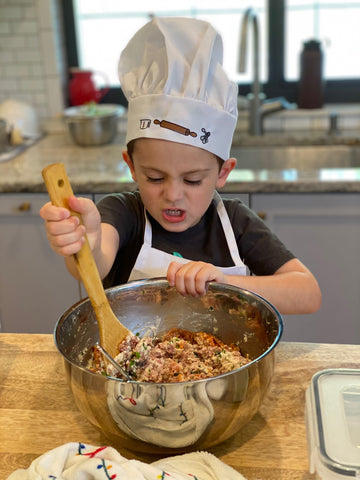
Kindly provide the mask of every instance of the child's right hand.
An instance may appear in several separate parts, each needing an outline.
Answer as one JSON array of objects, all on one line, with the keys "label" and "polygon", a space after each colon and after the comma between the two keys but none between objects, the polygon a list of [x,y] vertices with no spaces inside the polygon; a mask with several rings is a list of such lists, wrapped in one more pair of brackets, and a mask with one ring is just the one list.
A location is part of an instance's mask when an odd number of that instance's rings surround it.
[{"label": "child's right hand", "polygon": [[50,202],[44,205],[40,210],[40,215],[45,221],[45,225],[49,242],[52,249],[61,256],[67,257],[78,252],[81,248],[85,241],[85,231],[92,251],[100,247],[101,237],[101,221],[99,212],[95,204],[89,199],[72,196],[68,198],[69,207],[74,211],[80,213],[83,221],[83,225],[81,225],[78,218],[72,215],[68,209],[54,206]]}]

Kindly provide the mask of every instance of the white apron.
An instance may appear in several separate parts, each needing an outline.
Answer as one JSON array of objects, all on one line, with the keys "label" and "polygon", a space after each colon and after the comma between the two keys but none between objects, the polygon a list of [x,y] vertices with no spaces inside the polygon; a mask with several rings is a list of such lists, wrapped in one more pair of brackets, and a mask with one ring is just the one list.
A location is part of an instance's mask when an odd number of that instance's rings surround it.
[{"label": "white apron", "polygon": [[[167,253],[152,247],[152,230],[151,225],[145,212],[146,225],[145,223],[144,241],[128,281],[159,277],[166,277],[169,264],[173,261],[183,264],[193,261]],[[214,197],[219,217],[223,228],[227,243],[234,265],[233,267],[218,267],[225,275],[246,275],[246,268],[241,259],[238,250],[234,234],[227,212],[219,194],[215,192]]]}]

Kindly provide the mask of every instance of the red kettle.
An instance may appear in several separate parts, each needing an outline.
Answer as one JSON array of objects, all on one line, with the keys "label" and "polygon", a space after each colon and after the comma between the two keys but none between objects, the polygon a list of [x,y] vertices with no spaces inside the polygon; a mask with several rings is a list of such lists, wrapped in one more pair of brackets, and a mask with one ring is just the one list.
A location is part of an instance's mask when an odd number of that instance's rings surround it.
[{"label": "red kettle", "polygon": [[[70,69],[71,78],[69,82],[69,98],[71,106],[75,106],[82,105],[89,102],[94,102],[98,103],[109,90],[108,86],[98,89],[92,77],[95,73],[89,70],[81,70],[77,68]],[[98,73],[106,79],[106,84],[109,84],[104,74]]]}]

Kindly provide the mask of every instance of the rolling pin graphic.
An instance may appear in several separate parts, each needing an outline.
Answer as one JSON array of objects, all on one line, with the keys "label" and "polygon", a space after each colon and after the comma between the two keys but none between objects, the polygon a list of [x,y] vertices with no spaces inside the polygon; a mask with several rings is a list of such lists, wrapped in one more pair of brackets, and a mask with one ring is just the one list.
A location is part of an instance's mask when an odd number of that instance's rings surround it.
[{"label": "rolling pin graphic", "polygon": [[158,125],[161,127],[166,128],[173,131],[181,134],[187,136],[197,137],[197,134],[194,132],[192,132],[187,128],[171,122],[164,120],[161,121],[157,119],[155,121],[154,119],[154,124]]}]

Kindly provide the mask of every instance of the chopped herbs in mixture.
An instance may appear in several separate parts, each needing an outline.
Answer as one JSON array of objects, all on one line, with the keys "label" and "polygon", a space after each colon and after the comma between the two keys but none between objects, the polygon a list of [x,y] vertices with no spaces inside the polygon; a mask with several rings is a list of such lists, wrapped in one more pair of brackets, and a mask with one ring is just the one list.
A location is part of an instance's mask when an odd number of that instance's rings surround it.
[{"label": "chopped herbs in mixture", "polygon": [[[130,335],[119,344],[119,354],[114,358],[136,381],[158,383],[190,381],[213,377],[232,371],[248,363],[248,359],[242,356],[239,347],[233,344],[227,345],[213,335],[203,332],[195,332],[174,328],[161,337],[142,337]],[[103,360],[100,352],[94,347],[94,354],[89,366],[94,371],[116,377],[116,372],[113,366],[106,364]]]}]

